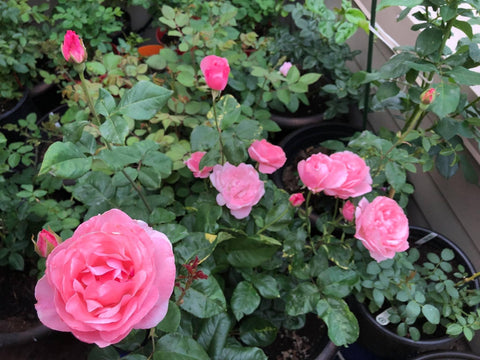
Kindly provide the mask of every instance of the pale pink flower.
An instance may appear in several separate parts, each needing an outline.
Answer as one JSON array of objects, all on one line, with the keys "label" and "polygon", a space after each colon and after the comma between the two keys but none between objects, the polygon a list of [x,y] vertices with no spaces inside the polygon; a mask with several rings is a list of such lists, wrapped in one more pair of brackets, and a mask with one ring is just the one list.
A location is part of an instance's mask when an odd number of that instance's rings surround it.
[{"label": "pale pink flower", "polygon": [[208,166],[204,167],[200,170],[199,165],[203,157],[206,153],[206,152],[199,151],[191,154],[191,156],[188,160],[184,161],[185,164],[192,173],[193,173],[194,177],[199,178],[207,178],[211,172],[213,168]]},{"label": "pale pink flower", "polygon": [[214,55],[210,55],[203,58],[200,63],[200,68],[205,78],[207,84],[211,89],[219,91],[224,90],[227,84],[230,71],[230,68],[227,59]]},{"label": "pale pink flower", "polygon": [[259,175],[252,165],[242,163],[237,166],[232,165],[228,162],[223,165],[218,165],[214,166],[210,179],[213,185],[219,192],[216,198],[218,205],[222,206],[225,205],[229,208],[231,213],[235,218],[240,219],[244,218],[248,216],[253,206],[257,204],[265,193],[264,184],[259,178]]},{"label": "pale pink flower", "polygon": [[156,326],[166,315],[175,280],[175,263],[171,243],[164,234],[152,229],[144,222],[132,219],[119,209],[114,209],[91,218],[79,226],[71,237],[55,247],[47,259],[45,275],[39,280],[35,288],[36,308],[39,319],[45,326],[58,331],[72,332],[81,341],[104,347],[117,343],[127,336],[134,329],[148,329]]},{"label": "pale pink flower", "polygon": [[290,69],[293,66],[291,62],[284,62],[279,69],[280,73],[286,77],[287,76]]},{"label": "pale pink flower", "polygon": [[310,156],[308,159],[300,161],[297,166],[300,179],[307,188],[314,193],[318,193],[324,190],[334,189],[337,188],[344,183],[348,175],[346,167],[342,162],[332,159],[328,156],[322,153],[318,153]]},{"label": "pale pink flower", "polygon": [[408,220],[402,208],[393,199],[383,196],[377,196],[370,204],[366,198],[362,198],[357,207],[355,212],[356,232],[354,236],[361,241],[364,246],[369,250],[371,256],[378,262],[388,259],[393,258],[397,252],[401,252],[406,250],[410,247],[408,243],[409,229]]},{"label": "pale pink flower", "polygon": [[370,173],[370,169],[361,157],[349,151],[344,151],[335,153],[329,156],[331,159],[341,162],[345,165],[347,172],[347,177],[344,182],[337,187],[325,190],[325,194],[343,199],[347,199],[351,197],[355,197],[363,195],[371,191],[372,179]]},{"label": "pale pink flower", "polygon": [[248,149],[248,153],[252,159],[259,163],[259,172],[266,174],[270,174],[274,172],[285,164],[286,160],[286,156],[283,150],[280,146],[274,145],[268,142],[264,139],[260,140],[256,140],[252,143]]}]

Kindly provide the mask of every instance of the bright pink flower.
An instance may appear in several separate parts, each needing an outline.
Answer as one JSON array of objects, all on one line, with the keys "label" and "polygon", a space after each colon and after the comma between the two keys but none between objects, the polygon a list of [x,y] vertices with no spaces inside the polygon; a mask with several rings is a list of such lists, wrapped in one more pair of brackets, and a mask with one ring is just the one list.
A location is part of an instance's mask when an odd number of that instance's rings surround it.
[{"label": "bright pink flower", "polygon": [[166,315],[175,280],[175,263],[171,243],[164,234],[152,229],[144,222],[132,219],[119,209],[114,209],[91,218],[78,227],[71,238],[58,245],[47,258],[45,275],[38,281],[35,290],[37,314],[42,323],[48,327],[58,331],[69,331],[83,342],[96,344],[102,348],[118,342],[128,335],[132,329],[148,329],[156,326]]},{"label": "bright pink flower", "polygon": [[292,63],[290,62],[284,62],[279,69],[280,73],[286,77],[287,76],[289,71],[292,66]]},{"label": "bright pink flower", "polygon": [[353,203],[348,200],[349,201],[346,201],[342,209],[342,214],[345,219],[346,220],[351,222],[352,220],[353,222],[355,211],[355,207]]},{"label": "bright pink flower", "polygon": [[356,230],[355,237],[362,241],[363,245],[369,250],[371,256],[378,262],[394,257],[397,252],[401,252],[407,250],[409,246],[408,242],[409,230],[408,220],[401,207],[393,199],[383,196],[378,196],[370,203],[364,197],[359,203],[355,212]]},{"label": "bright pink flower", "polygon": [[300,161],[297,166],[300,178],[307,188],[314,193],[318,193],[324,190],[333,189],[337,188],[344,183],[348,175],[346,167],[342,162],[335,160],[324,154],[319,153],[311,156],[308,159]]},{"label": "bright pink flower", "polygon": [[213,55],[210,55],[205,57],[201,60],[200,67],[203,74],[205,78],[207,84],[211,89],[219,91],[224,90],[227,84],[230,71],[230,68],[227,59]]},{"label": "bright pink flower", "polygon": [[298,206],[302,205],[305,200],[304,195],[301,193],[293,193],[289,198],[290,203],[295,207],[300,207]]},{"label": "bright pink flower", "polygon": [[266,174],[270,174],[274,172],[285,164],[286,160],[286,156],[283,150],[280,146],[274,145],[268,142],[264,139],[260,140],[256,140],[252,143],[248,149],[248,153],[252,159],[259,163],[259,172]]},{"label": "bright pink flower", "polygon": [[37,241],[34,242],[35,246],[35,250],[39,255],[46,258],[61,241],[60,237],[53,232],[45,229],[42,229],[39,233],[37,237]]},{"label": "bright pink flower", "polygon": [[194,152],[189,159],[184,162],[187,166],[189,170],[193,173],[194,177],[199,178],[207,178],[212,170],[214,168],[212,167],[203,167],[200,171],[199,166],[201,160],[206,153],[207,152],[203,152],[199,151],[198,152]]},{"label": "bright pink flower", "polygon": [[370,169],[361,157],[349,151],[344,151],[335,153],[329,156],[331,159],[341,162],[345,165],[347,172],[347,177],[342,184],[335,188],[325,190],[325,194],[343,199],[347,199],[351,197],[355,197],[366,194],[371,191],[372,179],[370,173]]},{"label": "bright pink flower", "polygon": [[62,45],[61,49],[64,57],[66,61],[72,61],[79,64],[84,62],[87,58],[87,53],[85,48],[83,42],[75,32],[71,30],[68,30],[65,35]]},{"label": "bright pink flower", "polygon": [[237,166],[232,165],[228,162],[223,165],[218,165],[214,166],[210,179],[213,185],[219,192],[216,198],[218,205],[222,206],[225,205],[229,208],[231,213],[235,218],[240,219],[244,218],[248,216],[253,206],[257,204],[265,193],[264,184],[259,178],[259,175],[252,165],[242,163]]}]

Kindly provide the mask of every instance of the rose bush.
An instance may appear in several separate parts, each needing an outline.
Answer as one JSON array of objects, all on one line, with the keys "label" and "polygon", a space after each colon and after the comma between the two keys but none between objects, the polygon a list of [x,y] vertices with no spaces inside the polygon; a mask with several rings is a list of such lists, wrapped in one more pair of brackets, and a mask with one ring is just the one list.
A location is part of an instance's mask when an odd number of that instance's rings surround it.
[{"label": "rose bush", "polygon": [[252,159],[259,163],[259,172],[266,174],[270,174],[274,172],[285,164],[286,160],[286,156],[283,150],[280,146],[274,145],[270,143],[265,139],[255,140],[252,144],[248,149],[248,153]]},{"label": "rose bush", "polygon": [[393,258],[397,252],[403,252],[409,248],[408,240],[409,230],[408,220],[402,208],[393,200],[384,196],[378,196],[371,202],[364,198],[361,199],[355,211],[355,223],[356,231],[354,236],[361,241],[364,246],[369,250],[371,256],[378,262]]},{"label": "rose bush", "polygon": [[156,326],[164,317],[167,312],[169,300],[172,293],[176,274],[172,245],[165,235],[149,227],[146,223],[132,219],[121,210],[113,209],[82,223],[70,238],[58,245],[47,258],[45,275],[38,281],[35,291],[37,313],[42,323],[54,330],[71,332],[80,340],[103,347],[116,343],[124,338],[134,329],[146,329]]}]

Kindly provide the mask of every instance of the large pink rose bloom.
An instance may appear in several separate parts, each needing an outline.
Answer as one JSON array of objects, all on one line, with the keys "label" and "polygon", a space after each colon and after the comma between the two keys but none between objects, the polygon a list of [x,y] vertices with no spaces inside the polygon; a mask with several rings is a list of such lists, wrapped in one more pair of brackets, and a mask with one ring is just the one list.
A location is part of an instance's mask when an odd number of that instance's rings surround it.
[{"label": "large pink rose bloom", "polygon": [[230,71],[230,68],[227,59],[213,55],[210,55],[203,58],[200,63],[200,67],[203,74],[205,78],[207,84],[211,89],[219,91],[224,90],[227,84]]},{"label": "large pink rose bloom", "polygon": [[187,160],[184,162],[190,171],[192,172],[194,177],[199,178],[207,178],[212,170],[214,168],[212,167],[203,167],[200,171],[199,166],[201,161],[206,152],[198,151],[193,153],[192,153],[191,157]]},{"label": "large pink rose bloom", "polygon": [[340,161],[332,159],[328,156],[322,153],[311,155],[308,159],[300,161],[297,166],[300,178],[307,188],[314,193],[318,193],[324,190],[337,188],[344,183],[347,178],[348,172],[347,174],[346,166]]},{"label": "large pink rose bloom", "polygon": [[62,53],[66,61],[72,61],[79,64],[87,60],[87,53],[83,42],[75,32],[69,29],[64,36],[64,40],[61,47]]},{"label": "large pink rose bloom", "polygon": [[231,213],[235,218],[240,219],[244,218],[248,216],[253,206],[257,204],[265,193],[264,184],[259,178],[258,172],[254,169],[252,165],[242,163],[237,166],[232,165],[228,162],[223,165],[218,165],[214,166],[210,179],[213,185],[219,192],[216,198],[218,205],[222,206],[225,205],[229,208]]},{"label": "large pink rose bloom", "polygon": [[248,153],[251,158],[259,163],[259,172],[266,174],[271,174],[284,165],[286,161],[286,156],[283,150],[280,146],[274,145],[268,142],[264,139],[260,140],[256,140],[252,143],[248,149]]},{"label": "large pink rose bloom", "polygon": [[369,250],[371,256],[378,262],[388,259],[393,258],[397,252],[401,252],[406,250],[410,247],[408,243],[409,229],[408,220],[401,207],[393,200],[384,196],[378,196],[370,203],[364,197],[359,203],[355,212],[356,230],[355,237],[362,241],[363,245]]},{"label": "large pink rose bloom", "polygon": [[343,199],[347,199],[351,197],[355,197],[366,194],[372,190],[371,186],[372,180],[370,173],[370,169],[361,157],[349,151],[345,151],[331,154],[330,158],[341,162],[345,165],[347,172],[347,177],[342,184],[335,188],[325,190],[325,194]]},{"label": "large pink rose bloom", "polygon": [[169,299],[173,291],[175,278],[175,266],[171,243],[163,233],[154,230],[142,221],[134,220],[120,210],[114,209],[91,218],[78,227],[71,238],[56,246],[47,259],[45,275],[38,281],[35,290],[37,302],[35,306],[40,320],[45,325],[53,330],[71,332],[82,341],[104,347],[118,342],[128,335],[132,329],[147,329],[156,326],[166,315]]}]

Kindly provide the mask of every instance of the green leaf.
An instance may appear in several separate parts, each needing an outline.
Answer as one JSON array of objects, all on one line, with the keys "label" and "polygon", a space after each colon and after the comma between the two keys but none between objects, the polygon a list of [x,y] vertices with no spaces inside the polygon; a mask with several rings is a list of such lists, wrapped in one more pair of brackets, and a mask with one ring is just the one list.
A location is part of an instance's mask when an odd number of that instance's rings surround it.
[{"label": "green leaf", "polygon": [[319,315],[325,322],[328,328],[328,336],[333,343],[338,346],[348,345],[356,341],[359,335],[359,327],[358,322],[354,314],[350,310],[346,302],[342,299],[327,298],[326,300],[322,299],[317,306],[317,311],[321,308],[327,307],[328,311],[322,311],[322,315]]},{"label": "green leaf", "polygon": [[241,319],[246,315],[253,313],[258,307],[261,299],[257,292],[251,283],[246,281],[241,281],[236,287],[233,292],[232,296],[231,303],[232,310],[237,320],[237,321]]},{"label": "green leaf", "polygon": [[138,163],[141,159],[141,154],[138,150],[133,147],[122,146],[120,147],[114,147],[110,150],[106,148],[99,153],[98,158],[104,161],[107,166],[113,170],[120,170],[124,169],[127,165],[132,164]]},{"label": "green leaf", "polygon": [[120,360],[120,355],[118,351],[112,346],[101,348],[95,346],[90,352],[88,356],[88,360]]},{"label": "green leaf", "polygon": [[114,99],[112,95],[106,90],[100,87],[99,92],[99,96],[95,104],[95,110],[100,114],[106,117],[108,117],[115,110],[116,104]]},{"label": "green leaf", "polygon": [[321,75],[322,74],[314,73],[310,73],[303,75],[299,78],[299,82],[309,85],[314,83],[320,79]]},{"label": "green leaf", "polygon": [[256,267],[271,259],[278,249],[278,246],[274,246],[266,245],[245,237],[246,238],[240,238],[236,241],[229,241],[225,246],[227,253],[227,261],[233,266],[242,268],[243,267]]},{"label": "green leaf", "polygon": [[173,334],[168,334],[162,337],[157,341],[153,359],[156,360],[210,360],[210,358],[201,345],[192,338],[181,334],[175,333]]},{"label": "green leaf", "polygon": [[417,318],[421,311],[419,304],[414,301],[410,301],[407,305],[406,308],[406,312],[408,317],[413,318]]},{"label": "green leaf", "polygon": [[425,304],[422,308],[422,313],[429,322],[433,324],[439,324],[440,322],[440,313],[438,309],[434,306],[429,304]]},{"label": "green leaf", "polygon": [[210,127],[203,125],[199,125],[193,129],[190,139],[191,143],[191,147],[193,152],[198,151],[207,150],[214,146],[218,141],[218,132],[214,129]]},{"label": "green leaf", "polygon": [[222,313],[205,320],[203,322],[198,335],[197,340],[208,353],[212,359],[222,359],[222,353],[227,341],[230,329],[232,325],[232,321],[226,313]]},{"label": "green leaf", "polygon": [[277,335],[277,329],[269,320],[255,316],[253,317],[249,317],[242,321],[240,325],[240,339],[246,344],[252,346],[257,346],[262,347],[270,345],[275,339]]},{"label": "green leaf", "polygon": [[127,120],[122,116],[114,115],[110,117],[107,117],[105,122],[99,126],[100,132],[103,138],[109,142],[113,144],[124,144],[125,139],[129,132],[129,128]]},{"label": "green leaf", "polygon": [[463,331],[463,327],[459,324],[453,323],[449,324],[448,323],[446,333],[451,336],[456,336],[460,335]]},{"label": "green leaf", "polygon": [[459,66],[446,73],[446,74],[452,78],[458,83],[464,85],[470,86],[479,85],[480,83],[480,73],[465,68],[460,66]]},{"label": "green leaf", "polygon": [[185,294],[184,301],[180,308],[194,315],[199,318],[207,318],[226,311],[226,301],[223,292],[214,276],[209,276],[208,278],[195,281]]},{"label": "green leaf", "polygon": [[406,181],[406,174],[405,172],[398,163],[394,162],[388,162],[385,167],[385,174],[387,178],[387,181],[391,184],[394,189],[398,190],[402,188]]},{"label": "green leaf", "polygon": [[442,118],[455,111],[457,107],[460,100],[460,86],[443,81],[441,83],[433,86],[436,90],[436,97],[432,104],[428,108],[433,112],[440,118]]},{"label": "green leaf", "polygon": [[426,29],[419,33],[416,40],[415,47],[416,51],[422,56],[426,56],[438,51],[442,43],[443,33],[440,29],[431,27]]},{"label": "green leaf", "polygon": [[289,291],[286,297],[286,304],[285,309],[288,315],[292,316],[296,316],[308,313],[314,311],[320,299],[320,294],[319,290],[315,285],[308,283],[300,283],[299,285]]},{"label": "green leaf", "polygon": [[9,254],[8,258],[8,262],[11,267],[15,270],[22,271],[24,268],[24,260],[22,256],[19,253],[13,252]]},{"label": "green leaf", "polygon": [[252,278],[253,285],[258,291],[262,297],[269,299],[279,298],[280,296],[279,288],[277,280],[273,277],[269,275],[263,274],[254,274]]},{"label": "green leaf", "polygon": [[118,106],[117,110],[125,115],[136,120],[150,120],[165,104],[173,92],[167,89],[148,81],[141,81],[137,83],[130,89],[125,92]]},{"label": "green leaf", "polygon": [[91,158],[84,155],[75,144],[68,142],[55,142],[46,151],[39,173],[41,175],[48,173],[61,178],[70,179],[76,179],[83,175],[90,170],[92,162]]},{"label": "green leaf", "polygon": [[162,321],[156,326],[156,329],[164,332],[171,333],[175,332],[178,328],[180,324],[181,317],[181,313],[179,307],[173,301],[169,301],[168,311],[166,315]]},{"label": "green leaf", "polygon": [[403,6],[409,8],[419,5],[423,4],[423,0],[382,0],[380,4],[377,7],[377,11],[379,11],[385,8],[392,6]]},{"label": "green leaf", "polygon": [[225,347],[222,352],[221,356],[217,359],[240,360],[269,360],[264,353],[260,348],[252,347],[246,347],[234,344]]},{"label": "green leaf", "polygon": [[[241,107],[235,98],[231,95],[226,95],[221,97],[217,104],[217,119],[219,123],[222,130],[225,130],[233,124],[239,121],[241,113]],[[213,114],[209,113],[208,117],[213,119]]]}]

